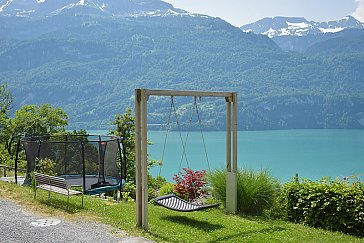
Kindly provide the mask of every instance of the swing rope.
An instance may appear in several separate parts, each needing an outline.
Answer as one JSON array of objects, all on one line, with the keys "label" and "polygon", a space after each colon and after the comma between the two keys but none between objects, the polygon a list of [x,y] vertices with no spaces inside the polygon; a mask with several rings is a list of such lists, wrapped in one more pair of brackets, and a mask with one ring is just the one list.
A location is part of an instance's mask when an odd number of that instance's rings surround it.
[{"label": "swing rope", "polygon": [[[168,119],[166,125],[166,131],[164,141],[163,147],[161,160],[162,164],[163,164],[165,152],[167,140],[168,134],[170,130],[170,124],[172,112],[174,104],[173,99],[173,95],[171,98],[171,102],[170,106]],[[160,177],[161,173],[162,166],[159,167],[159,172],[158,177]]]},{"label": "swing rope", "polygon": [[[197,211],[219,206],[219,204],[201,205],[197,205],[182,199],[173,194],[168,194],[170,195],[161,196],[153,199],[157,204],[166,208],[177,211],[188,212]],[[189,129],[186,135],[185,140],[183,140],[179,121],[175,105],[173,96],[171,96],[171,103],[169,113],[168,120],[166,124],[166,132],[164,140],[163,150],[162,155],[162,163],[164,158],[168,134],[170,130],[170,124],[172,112],[174,113],[178,130],[179,135],[183,149],[181,158],[179,166],[179,172],[180,172],[183,160],[185,158],[188,167],[190,169],[186,152],[186,147],[189,135]],[[207,152],[206,145],[202,129],[202,122],[199,111],[197,103],[197,99],[198,98],[194,97],[194,102],[191,116],[189,122],[191,128],[192,124],[192,121],[195,111],[197,116],[198,122],[203,143],[206,160],[208,165],[209,171],[211,171],[210,165]],[[159,177],[161,172],[161,166],[159,172]],[[196,193],[194,190],[195,196],[196,198]],[[201,102],[201,96],[200,99]]]},{"label": "swing rope", "polygon": [[[165,153],[167,140],[169,132],[171,129],[171,125],[170,125],[172,113],[173,113],[175,118],[178,130],[179,137],[182,145],[182,153],[179,166],[179,173],[181,170],[181,168],[184,157],[188,168],[190,168],[187,156],[186,149],[187,141],[189,136],[189,132],[188,132],[184,141],[183,140],[182,134],[179,121],[177,111],[174,102],[174,98],[175,97],[171,96],[171,100],[168,118],[166,125],[166,130],[163,147],[162,153],[162,157],[161,159],[163,164]],[[162,167],[160,167],[159,170],[159,175],[160,177]],[[192,115],[190,121],[191,124],[192,119]]]},{"label": "swing rope", "polygon": [[180,140],[181,140],[182,148],[182,153],[179,168],[179,173],[180,171],[183,160],[183,156],[184,157],[188,168],[190,168],[186,152],[186,146],[189,134],[189,132],[187,132],[186,138],[184,142],[183,139],[180,124],[178,117],[176,108],[173,101],[173,96],[172,99],[173,109],[176,121],[178,131]]},{"label": "swing rope", "polygon": [[[200,115],[200,114],[196,100],[196,98],[195,96],[194,104],[198,120],[201,136],[203,144],[205,155],[208,166],[209,172],[211,172],[210,162],[209,161],[206,145],[204,136],[202,128],[202,121]],[[199,97],[200,99],[200,103],[201,101],[201,97]]]},{"label": "swing rope", "polygon": [[[171,100],[168,118],[166,125],[166,132],[165,134],[161,160],[163,164],[165,154],[166,146],[168,135],[171,129],[171,124],[170,126],[172,114],[173,113],[176,120],[176,122],[178,130],[179,137],[182,145],[182,153],[179,166],[178,172],[182,171],[181,170],[182,165],[184,158],[185,160],[188,168],[190,168],[189,164],[186,150],[188,138],[189,138],[189,129],[187,132],[185,139],[183,139],[181,130],[180,125],[180,123],[175,105],[173,96],[171,96]],[[194,101],[190,119],[189,118],[189,123],[190,127],[192,126],[192,122],[195,112],[198,120],[199,129],[201,136],[203,144],[206,161],[208,166],[209,172],[211,172],[211,168],[210,163],[208,156],[205,139],[204,136],[202,126],[202,120],[200,114],[199,107],[198,109],[197,97],[194,97]],[[159,177],[161,173],[161,166],[159,169]],[[201,103],[201,97],[199,97],[200,101]]]}]

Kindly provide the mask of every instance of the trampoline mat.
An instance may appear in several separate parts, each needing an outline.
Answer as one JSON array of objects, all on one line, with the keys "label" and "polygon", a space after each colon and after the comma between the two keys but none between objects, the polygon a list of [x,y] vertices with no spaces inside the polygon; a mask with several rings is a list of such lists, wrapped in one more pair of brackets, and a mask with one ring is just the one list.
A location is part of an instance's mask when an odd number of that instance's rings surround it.
[{"label": "trampoline mat", "polygon": [[[82,186],[83,184],[83,176],[81,175],[60,175],[62,176],[57,176],[66,179],[67,184],[73,186]],[[85,191],[92,190],[91,185],[98,183],[98,176],[96,175],[86,175],[85,178]],[[105,177],[105,181],[109,183],[110,184],[103,186],[106,187],[108,186],[113,187],[119,185],[120,181],[119,179],[111,177]]]}]

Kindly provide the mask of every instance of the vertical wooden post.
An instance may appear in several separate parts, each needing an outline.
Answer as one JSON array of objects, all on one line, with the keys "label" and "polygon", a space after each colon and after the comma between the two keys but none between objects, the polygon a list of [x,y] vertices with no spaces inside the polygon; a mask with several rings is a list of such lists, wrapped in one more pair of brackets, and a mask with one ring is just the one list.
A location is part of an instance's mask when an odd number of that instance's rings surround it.
[{"label": "vertical wooden post", "polygon": [[141,163],[142,193],[142,228],[146,230],[148,230],[148,185],[147,164],[148,164],[147,157],[147,103],[148,97],[146,94],[145,90],[142,90],[141,95]]},{"label": "vertical wooden post", "polygon": [[[235,112],[234,97],[226,98],[226,131],[227,135],[226,136],[226,160],[227,158],[226,167],[226,208],[228,212],[232,213],[236,213],[237,209],[237,171],[235,161],[236,155],[234,139],[236,138],[236,128],[234,125]],[[233,103],[233,151],[231,146],[231,103]],[[231,153],[233,152],[233,165],[231,165]]]},{"label": "vertical wooden post", "polygon": [[136,88],[135,93],[135,146],[136,154],[135,158],[136,162],[136,223],[138,227],[142,227],[142,191],[141,164],[141,138],[140,140],[141,132],[140,122],[141,116],[141,90]]},{"label": "vertical wooden post", "polygon": [[238,120],[237,115],[238,111],[237,106],[237,93],[233,93],[233,131],[233,172],[236,173],[237,173],[237,136],[237,132]]},{"label": "vertical wooden post", "polygon": [[231,104],[229,99],[226,99],[226,172],[231,172]]}]

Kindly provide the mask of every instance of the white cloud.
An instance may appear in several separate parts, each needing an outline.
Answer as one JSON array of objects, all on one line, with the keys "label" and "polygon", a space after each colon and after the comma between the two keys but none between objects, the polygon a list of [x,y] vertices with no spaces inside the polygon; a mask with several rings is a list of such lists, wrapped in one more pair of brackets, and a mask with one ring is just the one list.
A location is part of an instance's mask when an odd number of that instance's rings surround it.
[{"label": "white cloud", "polygon": [[355,0],[357,3],[357,7],[355,11],[352,15],[357,19],[362,22],[364,22],[364,0]]}]

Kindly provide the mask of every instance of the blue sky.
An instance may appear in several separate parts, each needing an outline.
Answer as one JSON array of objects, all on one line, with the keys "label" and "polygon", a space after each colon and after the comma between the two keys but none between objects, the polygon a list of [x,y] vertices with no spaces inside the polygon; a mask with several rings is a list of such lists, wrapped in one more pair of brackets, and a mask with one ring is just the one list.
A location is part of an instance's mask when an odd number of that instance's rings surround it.
[{"label": "blue sky", "polygon": [[364,0],[163,0],[166,2],[171,3],[174,7],[183,9],[195,13],[200,13],[221,18],[236,26],[241,26],[248,23],[254,22],[265,17],[284,16],[304,17],[308,20],[319,21],[326,21],[336,19],[340,19],[348,15],[352,15],[364,23]]}]

